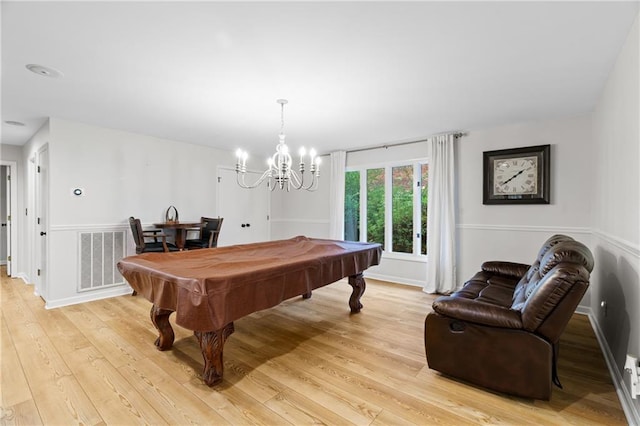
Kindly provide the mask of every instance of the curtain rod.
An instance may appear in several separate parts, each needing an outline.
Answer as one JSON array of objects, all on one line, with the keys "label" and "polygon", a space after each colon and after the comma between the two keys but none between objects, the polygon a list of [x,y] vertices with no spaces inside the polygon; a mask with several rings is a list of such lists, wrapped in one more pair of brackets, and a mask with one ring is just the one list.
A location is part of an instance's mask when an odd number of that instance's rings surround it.
[{"label": "curtain rod", "polygon": [[[387,148],[413,144],[428,141],[429,138],[425,139],[417,140],[413,141],[403,142],[392,144],[386,144],[377,146],[361,148],[352,150],[347,150],[346,153],[351,153],[364,151],[378,149],[389,149]],[[467,135],[467,132],[453,132],[455,133],[445,133],[433,135],[431,137],[446,135],[448,134],[452,134],[455,138],[459,138]]]}]

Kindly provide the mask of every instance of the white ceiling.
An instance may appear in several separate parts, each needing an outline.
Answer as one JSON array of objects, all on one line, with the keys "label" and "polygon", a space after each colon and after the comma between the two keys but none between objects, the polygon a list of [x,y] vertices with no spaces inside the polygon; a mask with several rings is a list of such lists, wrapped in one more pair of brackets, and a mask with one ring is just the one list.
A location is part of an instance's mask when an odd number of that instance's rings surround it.
[{"label": "white ceiling", "polygon": [[[583,114],[592,111],[638,11],[639,2],[305,2],[259,3],[185,2],[2,2],[2,143],[22,145],[49,116],[170,139],[232,149],[240,146],[265,153],[275,148],[280,125],[279,97],[290,100],[285,110],[285,130],[290,146],[314,146],[322,152],[412,140],[451,130],[469,130],[501,124]],[[53,80],[27,71],[26,64],[40,64],[60,70],[65,76]],[[6,120],[25,122],[25,127],[8,126]]]}]

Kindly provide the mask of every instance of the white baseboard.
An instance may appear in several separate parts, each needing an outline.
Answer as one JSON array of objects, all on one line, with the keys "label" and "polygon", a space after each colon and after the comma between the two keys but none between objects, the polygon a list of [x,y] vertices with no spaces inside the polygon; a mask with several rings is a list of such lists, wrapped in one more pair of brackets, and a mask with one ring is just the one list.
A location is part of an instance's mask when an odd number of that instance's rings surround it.
[{"label": "white baseboard", "polygon": [[[635,405],[628,389],[618,369],[613,355],[610,350],[603,333],[593,315],[591,308],[579,307],[581,312],[583,310],[588,317],[597,339],[609,371],[617,394],[629,425],[634,426],[640,426],[640,413]],[[581,313],[578,309],[576,312]]]},{"label": "white baseboard", "polygon": [[12,274],[12,277],[15,278],[23,280],[24,283],[28,285],[30,285],[32,284],[28,277],[25,273],[15,273],[17,274]]},{"label": "white baseboard", "polygon": [[392,276],[386,275],[381,274],[369,273],[365,271],[364,276],[365,278],[369,278],[377,280],[395,283],[412,286],[419,287],[424,287],[425,283],[421,281]]},{"label": "white baseboard", "polygon": [[95,293],[97,292],[84,293],[68,298],[46,301],[45,306],[46,309],[51,309],[98,300],[126,295],[132,293],[132,288],[127,285],[114,287]]}]

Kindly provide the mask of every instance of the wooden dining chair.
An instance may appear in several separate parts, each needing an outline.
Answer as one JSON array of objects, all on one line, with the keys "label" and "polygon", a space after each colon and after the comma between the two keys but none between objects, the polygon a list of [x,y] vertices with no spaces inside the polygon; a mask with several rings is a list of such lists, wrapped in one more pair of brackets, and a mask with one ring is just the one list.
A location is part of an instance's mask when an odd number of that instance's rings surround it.
[{"label": "wooden dining chair", "polygon": [[[129,220],[134,242],[136,246],[136,253],[139,254],[147,252],[166,252],[179,251],[178,247],[171,243],[166,243],[166,235],[161,232],[161,230],[153,230],[143,231],[140,220],[131,216]],[[146,242],[145,239],[153,239],[153,242]],[[137,293],[134,289],[131,296],[135,296]],[[161,242],[157,240],[161,238]]]},{"label": "wooden dining chair", "polygon": [[[166,235],[160,230],[153,230],[143,231],[140,220],[130,216],[129,220],[134,242],[136,246],[136,253],[139,254],[149,252],[170,252],[179,250],[175,244],[169,243],[166,240]],[[153,241],[147,242],[148,239],[153,239]]]},{"label": "wooden dining chair", "polygon": [[196,239],[187,239],[185,243],[185,248],[189,250],[194,249],[217,247],[217,243],[223,220],[223,218],[215,218],[201,217],[201,224],[199,230],[199,237]]}]

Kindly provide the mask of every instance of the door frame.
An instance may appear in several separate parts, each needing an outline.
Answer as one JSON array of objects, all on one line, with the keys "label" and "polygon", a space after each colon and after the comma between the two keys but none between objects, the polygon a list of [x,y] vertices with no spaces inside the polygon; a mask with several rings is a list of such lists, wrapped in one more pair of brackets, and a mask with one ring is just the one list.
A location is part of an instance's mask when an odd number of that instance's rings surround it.
[{"label": "door frame", "polygon": [[17,263],[18,257],[18,242],[17,233],[19,227],[17,210],[18,206],[17,199],[17,180],[18,176],[17,169],[17,162],[11,161],[0,160],[0,166],[7,166],[7,175],[11,176],[9,185],[10,189],[9,204],[7,211],[11,218],[10,223],[7,221],[9,233],[7,241],[7,273],[10,277],[14,272],[14,267]]}]

